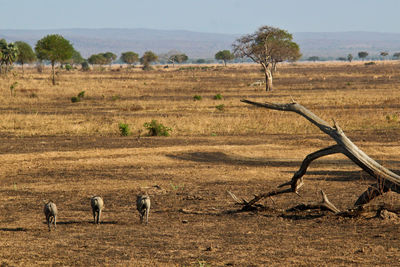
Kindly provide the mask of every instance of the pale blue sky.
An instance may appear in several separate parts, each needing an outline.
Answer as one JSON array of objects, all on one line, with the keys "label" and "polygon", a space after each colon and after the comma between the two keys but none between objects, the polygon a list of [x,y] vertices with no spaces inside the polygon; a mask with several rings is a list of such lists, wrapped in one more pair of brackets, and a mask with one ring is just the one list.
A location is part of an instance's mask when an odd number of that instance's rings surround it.
[{"label": "pale blue sky", "polygon": [[267,0],[122,0],[29,0],[0,0],[0,29],[45,29],[68,28],[144,28],[223,33],[236,33],[240,34],[253,32],[262,25],[269,25],[285,29],[291,32],[324,32],[347,31],[372,31],[400,33],[400,0]]}]

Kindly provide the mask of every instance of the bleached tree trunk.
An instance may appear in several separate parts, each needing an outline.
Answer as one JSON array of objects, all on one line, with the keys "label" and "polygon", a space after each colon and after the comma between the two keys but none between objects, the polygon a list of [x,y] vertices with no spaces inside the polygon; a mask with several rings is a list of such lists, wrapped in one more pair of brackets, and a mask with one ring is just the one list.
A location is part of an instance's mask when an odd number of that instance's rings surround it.
[{"label": "bleached tree trunk", "polygon": [[266,85],[266,91],[272,91],[273,87],[273,78],[271,70],[270,70],[268,65],[262,64],[263,70],[264,70]]},{"label": "bleached tree trunk", "polygon": [[354,205],[359,206],[367,203],[377,196],[391,190],[400,194],[400,176],[387,169],[371,158],[356,146],[344,133],[335,121],[333,127],[300,104],[294,102],[286,104],[264,103],[260,103],[247,100],[242,100],[242,102],[259,107],[276,110],[294,112],[302,116],[315,125],[323,132],[330,136],[337,144],[317,151],[308,155],[304,160],[299,170],[295,173],[290,181],[278,187],[290,186],[290,188],[275,191],[257,196],[252,200],[247,203],[247,205],[253,205],[262,198],[285,193],[292,192],[297,193],[300,187],[304,184],[303,177],[308,167],[312,161],[321,157],[337,153],[341,153],[346,156],[362,169],[376,179],[376,183],[370,186],[357,200]]}]

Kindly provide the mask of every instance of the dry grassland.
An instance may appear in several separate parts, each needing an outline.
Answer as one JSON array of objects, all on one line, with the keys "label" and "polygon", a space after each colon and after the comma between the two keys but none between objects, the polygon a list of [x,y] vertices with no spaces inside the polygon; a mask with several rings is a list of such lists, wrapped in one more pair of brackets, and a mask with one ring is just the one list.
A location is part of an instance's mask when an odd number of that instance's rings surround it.
[{"label": "dry grassland", "polygon": [[[335,155],[320,159],[311,165],[300,195],[285,195],[263,202],[271,209],[255,212],[240,212],[225,191],[234,191],[239,197],[251,198],[254,194],[270,190],[290,179],[307,154],[334,143],[314,126],[295,114],[254,108],[241,103],[239,99],[285,103],[294,99],[328,121],[333,117],[354,142],[370,156],[395,172],[400,173],[400,63],[386,62],[368,66],[358,63],[283,64],[275,78],[275,90],[266,95],[264,87],[249,85],[264,78],[257,65],[212,66],[200,68],[168,68],[146,72],[136,69],[115,69],[102,72],[59,71],[56,87],[51,85],[49,70],[41,75],[30,69],[23,76],[18,68],[6,77],[0,75],[0,264],[14,266],[48,265],[169,266],[278,266],[397,265],[400,260],[400,220],[383,220],[375,217],[339,218],[324,211],[282,212],[289,207],[319,200],[318,192],[321,188],[339,209],[349,208],[371,182],[366,174],[343,156]],[[135,206],[136,193],[147,191],[153,200],[148,226],[140,225]],[[43,211],[43,201],[51,199],[58,205],[59,219],[56,231],[48,232]],[[102,195],[106,207],[101,225],[93,225],[89,199],[93,195]],[[147,137],[143,124],[154,119],[173,129],[170,137]],[[394,194],[389,194],[375,201],[393,206],[400,205],[400,198]],[[133,134],[127,137],[120,136],[118,126],[121,122],[129,124]],[[85,96],[80,102],[72,103],[70,98],[85,90]],[[222,94],[223,100],[213,99],[216,94]],[[203,97],[199,102],[192,99],[196,95]],[[14,83],[15,97],[9,88]],[[223,104],[223,110],[216,109]]]}]

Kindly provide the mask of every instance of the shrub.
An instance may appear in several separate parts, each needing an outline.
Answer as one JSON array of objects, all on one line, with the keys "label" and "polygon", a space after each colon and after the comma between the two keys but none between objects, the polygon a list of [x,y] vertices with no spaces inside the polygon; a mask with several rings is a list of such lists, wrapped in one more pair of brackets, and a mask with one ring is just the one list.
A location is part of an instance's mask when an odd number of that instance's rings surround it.
[{"label": "shrub", "polygon": [[155,120],[153,120],[149,123],[144,123],[144,127],[148,130],[148,135],[151,136],[167,136],[171,135],[168,133],[173,130],[172,129],[163,125]]},{"label": "shrub", "polygon": [[15,97],[16,95],[15,89],[18,84],[18,82],[14,82],[11,86],[10,84],[10,95]]},{"label": "shrub", "polygon": [[199,95],[195,95],[193,98],[194,101],[199,101],[203,98]]},{"label": "shrub", "polygon": [[70,64],[66,64],[65,67],[66,70],[68,71],[72,70],[72,66]]},{"label": "shrub", "polygon": [[221,94],[216,94],[214,97],[215,100],[222,100],[222,98],[223,98]]},{"label": "shrub", "polygon": [[119,123],[119,128],[121,136],[127,136],[131,135],[131,131],[128,124],[124,123]]},{"label": "shrub", "polygon": [[121,98],[120,95],[113,95],[111,99],[113,101],[119,100]]},{"label": "shrub", "polygon": [[223,111],[225,107],[224,104],[219,104],[221,105],[217,105],[216,108],[217,109],[220,111]]},{"label": "shrub", "polygon": [[84,98],[85,92],[86,91],[82,91],[78,93],[77,97],[80,98]]},{"label": "shrub", "polygon": [[81,101],[80,100],[80,98],[75,96],[71,97],[71,102],[74,103]]},{"label": "shrub", "polygon": [[364,63],[365,66],[374,65],[377,63],[371,61],[371,62]]},{"label": "shrub", "polygon": [[90,69],[89,63],[86,61],[85,61],[81,63],[81,67],[82,71],[89,71]]}]

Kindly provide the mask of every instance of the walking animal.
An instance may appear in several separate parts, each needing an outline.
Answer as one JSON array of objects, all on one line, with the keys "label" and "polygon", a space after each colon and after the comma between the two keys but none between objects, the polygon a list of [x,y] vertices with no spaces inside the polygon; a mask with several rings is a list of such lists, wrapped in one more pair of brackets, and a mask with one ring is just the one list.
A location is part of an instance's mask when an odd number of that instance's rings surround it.
[{"label": "walking animal", "polygon": [[99,224],[100,222],[102,210],[104,209],[104,202],[102,198],[98,196],[95,196],[91,198],[91,205],[95,224]]},{"label": "walking animal", "polygon": [[56,222],[58,211],[56,205],[56,204],[51,201],[50,201],[44,205],[44,213],[46,217],[46,223],[47,221],[49,231],[51,231],[50,224],[53,223],[54,225],[55,230],[56,228]]},{"label": "walking animal", "polygon": [[141,224],[142,223],[145,216],[145,223],[148,224],[148,218],[151,204],[150,199],[150,197],[146,194],[144,195],[139,195],[138,194],[136,203],[137,205],[137,209],[139,212]]}]

